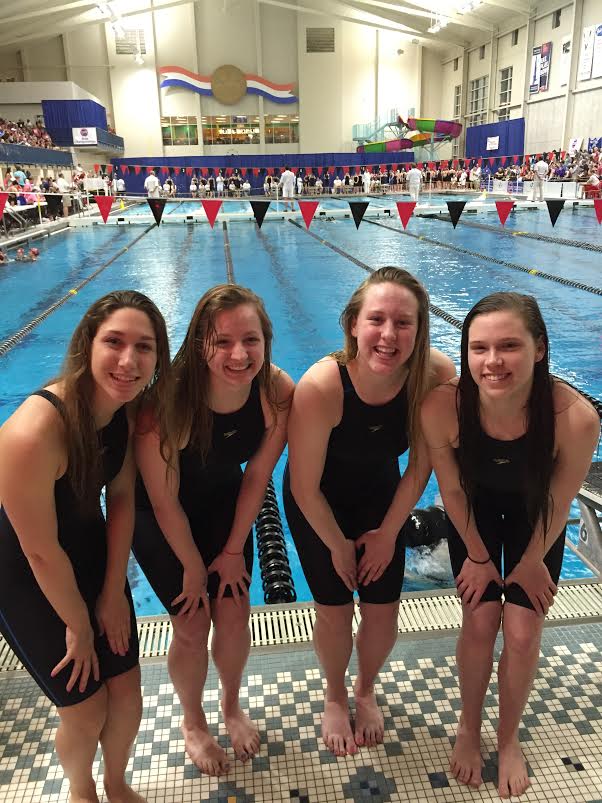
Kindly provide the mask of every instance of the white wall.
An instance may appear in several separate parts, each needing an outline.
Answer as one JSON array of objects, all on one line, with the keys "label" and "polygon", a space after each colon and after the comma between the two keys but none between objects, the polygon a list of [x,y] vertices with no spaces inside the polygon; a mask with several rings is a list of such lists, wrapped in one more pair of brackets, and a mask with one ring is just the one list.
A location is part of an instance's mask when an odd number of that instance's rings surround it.
[{"label": "white wall", "polygon": [[443,118],[441,111],[442,105],[442,67],[440,54],[435,51],[422,48],[422,85],[420,113],[418,116],[429,118]]},{"label": "white wall", "polygon": [[106,108],[108,117],[114,123],[114,114],[109,73],[107,43],[103,25],[85,27],[80,31],[72,31],[63,35],[63,45],[67,62],[68,78],[88,93],[102,105]]}]

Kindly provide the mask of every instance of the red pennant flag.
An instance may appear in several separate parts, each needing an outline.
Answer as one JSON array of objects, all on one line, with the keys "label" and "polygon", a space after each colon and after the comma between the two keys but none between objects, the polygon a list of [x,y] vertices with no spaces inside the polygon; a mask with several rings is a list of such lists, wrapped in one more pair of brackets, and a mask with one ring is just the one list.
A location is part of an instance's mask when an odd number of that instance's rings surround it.
[{"label": "red pennant flag", "polygon": [[554,159],[555,155],[556,154],[552,151],[551,150],[548,154],[548,157],[551,162]]},{"label": "red pennant flag", "polygon": [[517,164],[519,163],[520,157],[519,155],[514,155],[513,158],[514,163]]},{"label": "red pennant flag", "polygon": [[247,168],[243,167],[242,167],[240,171],[243,178],[244,177],[245,177],[247,172]]},{"label": "red pennant flag", "polygon": [[186,169],[185,171],[188,176],[191,176],[193,172],[193,168],[191,167],[186,167]]},{"label": "red pennant flag", "polygon": [[398,164],[392,164],[392,168],[393,172],[396,172],[398,167]]},{"label": "red pennant flag", "polygon": [[267,170],[267,174],[271,176],[274,174],[274,168],[272,167],[268,167]]},{"label": "red pennant flag", "polygon": [[429,170],[433,170],[435,167],[434,161],[433,163],[432,161],[428,163],[428,166]]},{"label": "red pennant flag", "polygon": [[538,161],[541,160],[542,156],[542,154],[540,153],[536,155],[536,158]]},{"label": "red pennant flag", "polygon": [[4,210],[8,197],[8,193],[4,192],[0,192],[0,219],[1,219],[4,212]]},{"label": "red pennant flag", "polygon": [[481,157],[480,156],[477,160],[477,165],[480,166],[482,165],[482,161],[483,161]]},{"label": "red pennant flag", "polygon": [[127,169],[127,165],[123,164],[120,165],[120,169],[123,175],[125,173]]},{"label": "red pennant flag", "polygon": [[495,163],[495,157],[489,157],[489,162],[491,167],[492,166],[493,167]]},{"label": "red pennant flag", "polygon": [[113,172],[113,165],[111,164],[107,164],[106,167],[106,171],[109,175],[110,174]]},{"label": "red pennant flag", "polygon": [[417,165],[418,169],[422,170],[424,165],[424,163],[422,162],[418,162]]},{"label": "red pennant flag", "polygon": [[504,226],[509,214],[512,210],[514,206],[514,201],[499,201],[498,199],[495,203],[500,221],[503,227]]},{"label": "red pennant flag", "polygon": [[163,175],[166,175],[169,171],[168,167],[166,166],[161,166],[160,171]]},{"label": "red pennant flag", "polygon": [[417,202],[396,202],[396,204],[401,222],[405,231],[409,220],[413,212]]},{"label": "red pennant flag", "polygon": [[141,166],[139,165],[134,165],[134,171],[136,175],[139,175],[141,171]]},{"label": "red pennant flag", "polygon": [[231,176],[233,171],[231,167],[227,167],[229,168],[226,168],[226,176]]},{"label": "red pennant flag", "polygon": [[441,169],[448,169],[449,164],[447,160],[445,160],[441,162]]},{"label": "red pennant flag", "polygon": [[507,158],[506,156],[502,156],[500,160],[502,166],[506,164]]},{"label": "red pennant flag", "polygon": [[602,224],[602,198],[595,198],[594,201],[594,206],[597,219],[599,224]]},{"label": "red pennant flag", "polygon": [[161,225],[161,221],[163,214],[166,202],[166,198],[146,198],[147,202],[151,210],[156,222],[157,226]]},{"label": "red pennant flag", "polygon": [[153,171],[153,167],[151,166],[147,166],[146,169],[146,173],[149,174]]},{"label": "red pennant flag", "polygon": [[566,151],[561,151],[561,159],[564,161],[566,155]]},{"label": "red pennant flag", "polygon": [[258,176],[259,172],[259,168],[253,168],[253,174],[254,176]]},{"label": "red pennant flag", "polygon": [[331,175],[333,175],[335,171],[335,170],[334,166],[330,166],[329,168],[328,166],[328,173]]},{"label": "red pennant flag", "polygon": [[349,172],[349,166],[342,166],[343,175]]},{"label": "red pennant flag", "polygon": [[104,223],[106,223],[113,204],[115,200],[115,198],[111,196],[106,196],[96,195],[95,199]]},{"label": "red pennant flag", "polygon": [[458,159],[454,159],[452,165],[453,163],[453,169],[458,169],[459,165],[459,161]]},{"label": "red pennant flag", "polygon": [[386,165],[382,164],[378,166],[381,172],[385,172],[386,168]]},{"label": "red pennant flag", "polygon": [[204,167],[201,168],[201,173],[203,177],[206,177],[208,174],[208,169]]},{"label": "red pennant flag", "polygon": [[211,228],[213,228],[217,215],[222,204],[222,200],[206,199],[208,200],[203,199],[201,202],[206,215],[210,224]]},{"label": "red pennant flag", "polygon": [[97,173],[99,172],[100,166],[100,165],[95,163],[94,166],[94,172]]},{"label": "red pennant flag", "polygon": [[306,225],[306,228],[309,229],[312,220],[316,209],[318,206],[319,201],[299,201],[299,207]]},{"label": "red pennant flag", "polygon": [[312,172],[312,168],[310,167],[306,167],[305,169],[305,173],[308,175],[310,175]]}]

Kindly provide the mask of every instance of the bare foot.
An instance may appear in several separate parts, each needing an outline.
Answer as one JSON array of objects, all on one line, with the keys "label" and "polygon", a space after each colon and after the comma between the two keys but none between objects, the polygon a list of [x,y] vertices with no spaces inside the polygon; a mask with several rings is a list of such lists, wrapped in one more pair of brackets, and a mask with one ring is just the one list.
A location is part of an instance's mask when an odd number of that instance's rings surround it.
[{"label": "bare foot", "polygon": [[515,739],[504,747],[498,746],[498,759],[499,763],[498,780],[498,790],[501,798],[506,798],[518,796],[524,793],[531,784],[528,775],[526,764],[518,739]]},{"label": "bare foot", "polygon": [[230,766],[225,752],[217,743],[206,728],[197,727],[188,727],[182,724],[182,731],[184,738],[186,751],[191,760],[200,771],[211,776],[220,776],[226,774],[229,770]]},{"label": "bare foot", "polygon": [[351,726],[348,706],[346,702],[326,701],[322,721],[322,736],[324,743],[329,750],[337,756],[353,755],[358,751],[353,735]]},{"label": "bare foot", "polygon": [[69,803],[99,803],[99,799],[94,788],[94,791],[87,794],[77,794],[70,792],[69,797]]},{"label": "bare foot", "polygon": [[355,724],[355,741],[358,746],[366,746],[370,747],[382,743],[384,735],[384,719],[381,711],[377,704],[374,692],[371,692],[365,695],[359,695],[356,691],[355,698],[356,713]]},{"label": "bare foot", "polygon": [[455,743],[450,760],[450,769],[453,775],[459,782],[478,789],[482,782],[481,770],[483,764],[480,749],[480,732],[469,731],[460,719]]},{"label": "bare foot", "polygon": [[119,787],[120,788],[110,789],[105,783],[105,791],[109,803],[147,803],[146,799],[137,793],[128,786],[124,784]]},{"label": "bare foot", "polygon": [[247,715],[239,706],[230,713],[223,712],[225,725],[231,740],[232,746],[237,757],[244,762],[256,755],[259,749],[260,739],[257,728]]}]

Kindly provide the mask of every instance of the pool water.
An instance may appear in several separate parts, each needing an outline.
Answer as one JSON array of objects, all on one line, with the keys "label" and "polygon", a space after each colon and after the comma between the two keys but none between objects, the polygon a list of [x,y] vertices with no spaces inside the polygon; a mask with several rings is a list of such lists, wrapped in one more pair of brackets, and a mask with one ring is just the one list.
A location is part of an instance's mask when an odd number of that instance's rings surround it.
[{"label": "pool water", "polygon": [[[314,220],[310,231],[373,268],[388,264],[407,266],[428,287],[433,303],[460,320],[480,297],[496,290],[515,290],[536,295],[549,329],[553,371],[597,398],[602,398],[602,363],[599,346],[602,327],[599,296],[505,268],[488,260],[489,255],[595,286],[601,285],[598,252],[499,234],[430,219],[412,218],[407,231],[442,243],[458,245],[480,254],[472,257],[404,235],[400,222],[392,215],[385,228],[365,223],[357,231],[352,220]],[[154,228],[0,359],[0,422],[4,421],[30,392],[57,373],[70,333],[93,300],[116,288],[136,288],[152,297],[166,317],[173,354],[179,346],[198,297],[209,287],[227,281],[222,227],[174,225]],[[297,380],[315,360],[340,346],[342,338],[337,319],[349,296],[366,275],[362,269],[287,221],[266,219],[261,229],[249,223],[233,223],[228,228],[235,280],[263,296],[274,326],[273,360]],[[38,263],[13,263],[0,271],[0,289],[3,301],[0,342],[10,336],[141,234],[143,228],[100,225],[58,234],[42,242]],[[598,227],[592,208],[562,213],[553,230],[546,211],[511,214],[506,227],[602,245],[602,227]],[[432,550],[408,550],[405,591],[452,584],[445,545]],[[431,343],[459,363],[460,332],[439,317],[431,317]],[[130,572],[138,613],[159,613],[162,609],[136,565],[132,562]],[[311,599],[288,530],[286,534],[298,600]],[[593,576],[579,558],[566,549],[562,578]],[[432,477],[418,507],[433,505],[438,491]],[[250,596],[253,604],[264,603],[257,565]],[[178,214],[199,202],[168,203],[165,214]],[[273,473],[279,499],[285,458],[284,454]],[[469,219],[496,225],[496,214],[480,214]],[[394,198],[368,199],[392,205]],[[145,203],[127,214],[149,210]],[[340,205],[339,199],[327,199],[329,204]],[[351,195],[342,201],[361,199]]]}]

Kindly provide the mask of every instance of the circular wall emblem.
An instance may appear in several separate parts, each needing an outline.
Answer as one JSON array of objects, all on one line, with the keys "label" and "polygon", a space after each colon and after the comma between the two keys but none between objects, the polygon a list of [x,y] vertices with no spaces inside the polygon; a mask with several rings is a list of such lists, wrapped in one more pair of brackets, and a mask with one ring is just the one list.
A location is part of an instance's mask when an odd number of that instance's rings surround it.
[{"label": "circular wall emblem", "polygon": [[247,92],[247,84],[245,76],[240,69],[232,65],[223,65],[214,72],[211,78],[211,86],[214,97],[221,103],[228,105],[236,104]]},{"label": "circular wall emblem", "polygon": [[80,131],[81,137],[87,137],[88,135],[88,130],[85,128],[80,129]]}]

